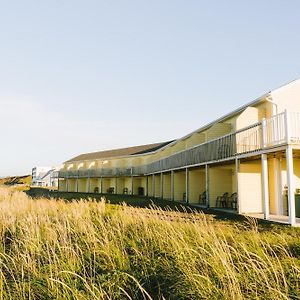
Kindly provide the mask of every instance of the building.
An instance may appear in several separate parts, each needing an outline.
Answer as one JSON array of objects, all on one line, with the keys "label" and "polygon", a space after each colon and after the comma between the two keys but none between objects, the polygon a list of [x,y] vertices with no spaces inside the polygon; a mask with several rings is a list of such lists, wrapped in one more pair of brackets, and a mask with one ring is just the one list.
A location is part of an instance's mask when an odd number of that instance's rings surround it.
[{"label": "building", "polygon": [[58,187],[58,169],[60,168],[54,167],[45,167],[37,166],[32,169],[32,186],[49,187]]},{"label": "building", "polygon": [[296,80],[270,92],[224,116],[174,141],[149,145],[84,154],[67,161],[59,173],[59,190],[69,192],[84,192],[141,195],[175,201],[182,201],[199,206],[225,210],[241,214],[261,215],[266,219],[280,220],[295,225],[300,217],[300,80]]}]

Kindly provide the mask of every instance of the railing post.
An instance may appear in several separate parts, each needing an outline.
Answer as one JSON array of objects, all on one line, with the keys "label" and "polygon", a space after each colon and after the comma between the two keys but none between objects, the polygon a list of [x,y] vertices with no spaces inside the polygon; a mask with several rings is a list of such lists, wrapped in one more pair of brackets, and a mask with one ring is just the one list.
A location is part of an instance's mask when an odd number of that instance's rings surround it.
[{"label": "railing post", "polygon": [[291,131],[290,120],[290,116],[288,111],[286,108],[285,113],[285,133],[286,143],[289,144],[290,142]]},{"label": "railing post", "polygon": [[261,144],[262,149],[266,147],[267,135],[267,129],[266,127],[267,123],[265,118],[263,118],[261,123],[262,129],[261,143],[262,145]]}]

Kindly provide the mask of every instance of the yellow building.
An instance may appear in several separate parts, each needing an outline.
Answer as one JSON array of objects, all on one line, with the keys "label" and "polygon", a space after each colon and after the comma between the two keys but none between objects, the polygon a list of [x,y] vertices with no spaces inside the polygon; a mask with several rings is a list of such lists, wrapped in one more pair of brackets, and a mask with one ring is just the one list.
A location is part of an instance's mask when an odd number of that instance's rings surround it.
[{"label": "yellow building", "polygon": [[263,215],[265,219],[285,220],[294,226],[300,219],[300,112],[300,80],[297,80],[268,93],[255,100],[177,140],[167,142],[120,149],[83,154],[67,161],[59,173],[59,190],[67,192],[105,193],[124,194],[153,197],[176,201],[182,201],[202,207],[225,210],[241,214]]}]

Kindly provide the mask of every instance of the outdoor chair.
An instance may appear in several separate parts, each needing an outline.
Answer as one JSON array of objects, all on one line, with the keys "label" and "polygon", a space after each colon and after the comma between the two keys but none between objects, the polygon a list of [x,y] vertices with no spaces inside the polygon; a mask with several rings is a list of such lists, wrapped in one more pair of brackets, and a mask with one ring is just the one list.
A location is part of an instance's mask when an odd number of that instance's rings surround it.
[{"label": "outdoor chair", "polygon": [[229,202],[230,206],[232,209],[236,209],[237,207],[238,194],[235,192],[229,197]]},{"label": "outdoor chair", "polygon": [[199,195],[199,204],[205,205],[206,203],[206,197],[207,199],[206,195],[206,191],[203,192],[203,193]]},{"label": "outdoor chair", "polygon": [[229,194],[230,193],[226,192],[221,196],[218,196],[216,199],[216,207],[220,207],[225,208],[228,206]]},{"label": "outdoor chair", "polygon": [[124,188],[123,189],[123,194],[128,194],[128,188],[126,187]]},{"label": "outdoor chair", "polygon": [[107,191],[108,194],[114,194],[114,187],[109,187]]},{"label": "outdoor chair", "polygon": [[94,193],[99,193],[99,188],[97,187],[94,188]]}]

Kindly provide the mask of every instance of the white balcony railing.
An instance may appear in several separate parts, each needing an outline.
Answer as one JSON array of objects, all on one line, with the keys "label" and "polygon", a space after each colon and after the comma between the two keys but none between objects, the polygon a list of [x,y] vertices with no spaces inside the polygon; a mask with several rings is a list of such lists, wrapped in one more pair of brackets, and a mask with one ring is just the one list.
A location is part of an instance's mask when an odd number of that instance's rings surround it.
[{"label": "white balcony railing", "polygon": [[124,168],[95,169],[87,170],[68,171],[60,172],[60,177],[89,177],[112,176],[125,176],[149,174],[178,168],[195,165],[207,162],[213,162],[233,158],[242,154],[259,152],[264,149],[271,148],[290,143],[300,143],[300,113],[289,113],[286,111],[268,119],[224,136],[192,147],[146,165],[136,167]]}]

